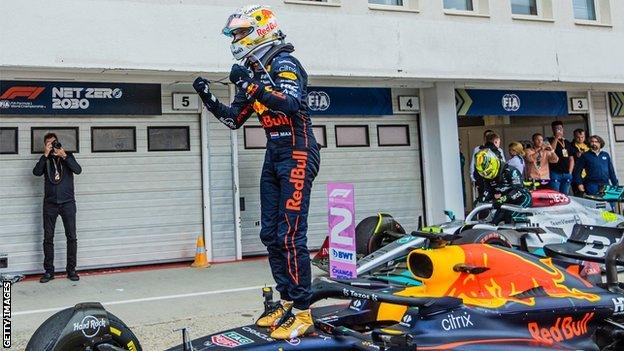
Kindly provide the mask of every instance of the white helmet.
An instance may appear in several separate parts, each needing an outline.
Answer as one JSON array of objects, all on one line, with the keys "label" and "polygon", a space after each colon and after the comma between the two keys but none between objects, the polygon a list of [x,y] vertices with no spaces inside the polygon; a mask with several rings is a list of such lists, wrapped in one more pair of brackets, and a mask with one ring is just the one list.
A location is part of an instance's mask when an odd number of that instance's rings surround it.
[{"label": "white helmet", "polygon": [[235,59],[240,60],[245,58],[259,48],[264,47],[275,41],[283,40],[285,37],[279,28],[277,20],[274,14],[267,6],[259,5],[250,5],[238,9],[234,14],[230,15],[222,31],[224,34],[233,38],[231,45],[231,51]]}]

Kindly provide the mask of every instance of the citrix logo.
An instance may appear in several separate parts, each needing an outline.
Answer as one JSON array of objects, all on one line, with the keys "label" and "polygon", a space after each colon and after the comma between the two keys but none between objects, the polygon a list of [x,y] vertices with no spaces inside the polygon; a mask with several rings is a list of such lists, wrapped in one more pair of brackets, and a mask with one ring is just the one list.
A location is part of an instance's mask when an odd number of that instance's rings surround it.
[{"label": "citrix logo", "polygon": [[443,319],[441,323],[442,328],[447,331],[465,328],[471,327],[475,326],[471,320],[471,315],[464,311],[463,315],[457,316],[451,314],[447,315],[447,318]]}]

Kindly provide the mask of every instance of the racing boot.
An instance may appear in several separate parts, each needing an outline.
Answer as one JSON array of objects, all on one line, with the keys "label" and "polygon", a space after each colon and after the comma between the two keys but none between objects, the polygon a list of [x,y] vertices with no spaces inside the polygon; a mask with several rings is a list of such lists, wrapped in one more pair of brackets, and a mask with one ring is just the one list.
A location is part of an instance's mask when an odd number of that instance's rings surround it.
[{"label": "racing boot", "polygon": [[314,331],[314,325],[310,310],[308,309],[299,312],[293,315],[293,314],[289,312],[290,315],[270,334],[271,338],[276,339],[288,340],[291,339],[301,337]]},{"label": "racing boot", "polygon": [[290,309],[292,305],[292,302],[283,302],[273,303],[275,304],[272,309],[265,310],[256,322],[256,325],[260,327],[266,327],[266,328],[274,326]]}]

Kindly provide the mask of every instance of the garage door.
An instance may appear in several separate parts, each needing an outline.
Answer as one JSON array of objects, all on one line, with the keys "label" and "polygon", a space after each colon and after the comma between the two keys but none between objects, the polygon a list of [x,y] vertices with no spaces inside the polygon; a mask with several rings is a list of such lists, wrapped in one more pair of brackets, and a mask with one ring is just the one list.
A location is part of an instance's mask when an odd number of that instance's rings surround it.
[{"label": "garage door", "polygon": [[[41,215],[43,179],[32,175],[32,169],[41,154],[39,150],[42,137],[47,131],[55,131],[64,147],[78,150],[75,156],[84,171],[75,178],[77,208],[78,268],[83,268],[179,260],[194,257],[195,239],[202,231],[202,198],[199,114],[167,114],[159,117],[116,117],[78,118],[74,117],[20,118],[2,117],[0,127],[17,131],[17,154],[0,154],[0,192],[2,200],[0,206],[0,252],[9,253],[9,271],[33,272],[42,270],[42,222]],[[63,225],[59,217],[55,237],[55,265],[57,270],[65,267],[65,241]]]},{"label": "garage door", "polygon": [[[321,169],[312,190],[309,218],[308,245],[312,248],[319,248],[327,233],[327,205],[326,186],[328,182],[349,182],[355,184],[356,222],[381,210],[391,213],[408,229],[415,230],[418,223],[418,217],[423,214],[418,119],[417,115],[396,115],[360,118],[355,117],[343,118],[329,118],[313,117],[316,138],[325,145],[321,151]],[[260,125],[254,122],[239,131],[239,162],[240,192],[244,209],[241,213],[243,255],[261,254],[267,252],[259,239],[260,221],[260,204],[259,181],[264,152],[265,137]]]}]

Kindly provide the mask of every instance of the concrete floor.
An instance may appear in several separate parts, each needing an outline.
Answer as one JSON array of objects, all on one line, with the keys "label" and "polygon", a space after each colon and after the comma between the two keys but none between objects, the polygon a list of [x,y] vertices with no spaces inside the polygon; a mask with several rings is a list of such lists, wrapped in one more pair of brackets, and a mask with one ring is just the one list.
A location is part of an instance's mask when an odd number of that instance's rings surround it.
[{"label": "concrete floor", "polygon": [[[44,285],[33,279],[15,284],[12,290],[12,350],[24,350],[28,341],[39,325],[55,312],[80,302],[102,302],[107,310],[125,321],[139,339],[145,351],[160,351],[180,344],[181,334],[172,330],[183,327],[190,327],[191,337],[195,338],[228,328],[252,323],[262,310],[261,287],[274,284],[266,258],[248,261],[214,265],[207,269],[173,268],[94,275],[82,275],[80,282],[72,282],[62,276]],[[313,276],[322,274],[320,270],[313,268]],[[620,274],[620,281],[624,281],[624,275]]]},{"label": "concrete floor", "polygon": [[103,303],[106,309],[126,322],[138,337],[145,351],[158,351],[180,344],[180,334],[172,330],[182,327],[190,327],[193,338],[231,327],[253,322],[262,309],[261,287],[274,284],[266,259],[214,265],[207,269],[177,268],[98,275],[82,275],[80,282],[72,282],[65,278],[58,278],[46,284],[41,284],[35,279],[14,284],[12,294],[12,333],[14,350],[24,350],[29,339],[40,324],[57,311],[80,302],[96,301]]}]

